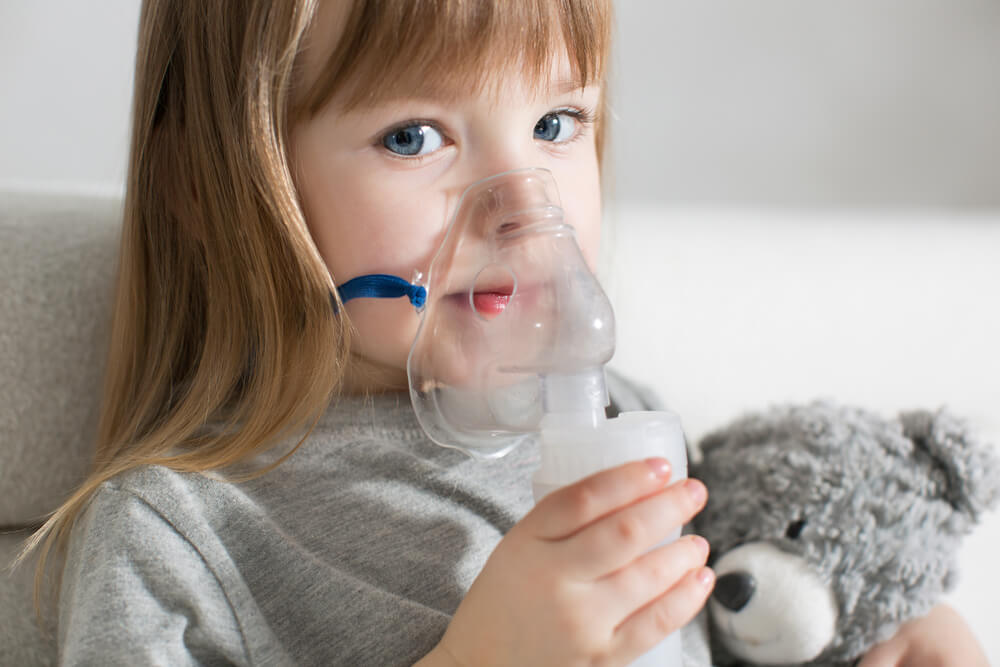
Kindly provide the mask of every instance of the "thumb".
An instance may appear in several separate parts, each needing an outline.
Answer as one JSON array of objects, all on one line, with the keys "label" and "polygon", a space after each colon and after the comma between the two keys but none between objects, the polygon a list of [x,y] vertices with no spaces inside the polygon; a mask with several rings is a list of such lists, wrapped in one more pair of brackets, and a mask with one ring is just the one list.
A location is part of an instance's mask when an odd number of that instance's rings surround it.
[{"label": "thumb", "polygon": [[905,656],[906,642],[901,639],[899,635],[896,636],[873,647],[866,654],[858,664],[858,667],[900,667]]}]

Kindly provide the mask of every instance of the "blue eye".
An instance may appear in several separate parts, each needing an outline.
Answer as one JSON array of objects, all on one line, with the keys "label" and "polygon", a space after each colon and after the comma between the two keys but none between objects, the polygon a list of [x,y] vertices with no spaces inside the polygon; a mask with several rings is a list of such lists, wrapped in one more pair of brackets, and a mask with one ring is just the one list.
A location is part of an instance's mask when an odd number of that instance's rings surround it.
[{"label": "blue eye", "polygon": [[575,136],[577,122],[572,114],[565,112],[552,112],[539,119],[534,128],[534,138],[545,141],[560,143],[568,141]]},{"label": "blue eye", "polygon": [[381,142],[383,147],[397,155],[409,157],[429,154],[439,149],[443,143],[443,138],[438,130],[428,124],[415,124],[399,127],[383,136]]}]

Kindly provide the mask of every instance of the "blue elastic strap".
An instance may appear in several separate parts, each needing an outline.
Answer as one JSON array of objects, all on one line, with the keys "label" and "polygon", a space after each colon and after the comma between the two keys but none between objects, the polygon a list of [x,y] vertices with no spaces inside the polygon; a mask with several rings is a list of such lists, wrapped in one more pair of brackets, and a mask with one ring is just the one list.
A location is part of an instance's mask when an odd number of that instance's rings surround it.
[{"label": "blue elastic strap", "polygon": [[341,301],[346,302],[352,299],[365,297],[374,298],[396,298],[406,296],[414,307],[418,309],[422,308],[426,301],[427,293],[423,286],[416,285],[396,276],[384,274],[370,274],[354,278],[339,286],[338,291]]}]

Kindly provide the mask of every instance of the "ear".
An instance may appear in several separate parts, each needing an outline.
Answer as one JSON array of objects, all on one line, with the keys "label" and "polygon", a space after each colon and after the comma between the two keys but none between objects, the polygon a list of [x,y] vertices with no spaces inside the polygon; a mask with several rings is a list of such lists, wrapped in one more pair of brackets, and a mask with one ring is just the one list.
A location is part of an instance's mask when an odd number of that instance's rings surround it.
[{"label": "ear", "polygon": [[944,498],[954,507],[974,522],[978,520],[982,513],[995,507],[1000,498],[1000,461],[994,447],[987,443],[979,442],[969,430],[965,423],[943,410],[936,412],[920,410],[903,413],[899,416],[904,436],[912,441],[917,452],[921,452],[930,457],[931,463],[945,475]]}]

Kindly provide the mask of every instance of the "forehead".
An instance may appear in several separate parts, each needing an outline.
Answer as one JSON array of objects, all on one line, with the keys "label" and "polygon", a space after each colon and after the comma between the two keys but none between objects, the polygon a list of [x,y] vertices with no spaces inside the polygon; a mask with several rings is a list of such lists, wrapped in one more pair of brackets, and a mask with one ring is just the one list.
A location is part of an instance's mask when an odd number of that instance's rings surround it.
[{"label": "forehead", "polygon": [[406,0],[357,0],[353,2],[321,1],[296,62],[298,80],[295,101],[298,112],[311,115],[330,102],[349,109],[389,102],[394,99],[418,97],[448,100],[483,93],[499,98],[514,86],[540,96],[553,95],[602,82],[607,54],[609,25],[607,0],[581,0],[575,3],[537,3],[524,0],[470,0],[462,3]]}]

